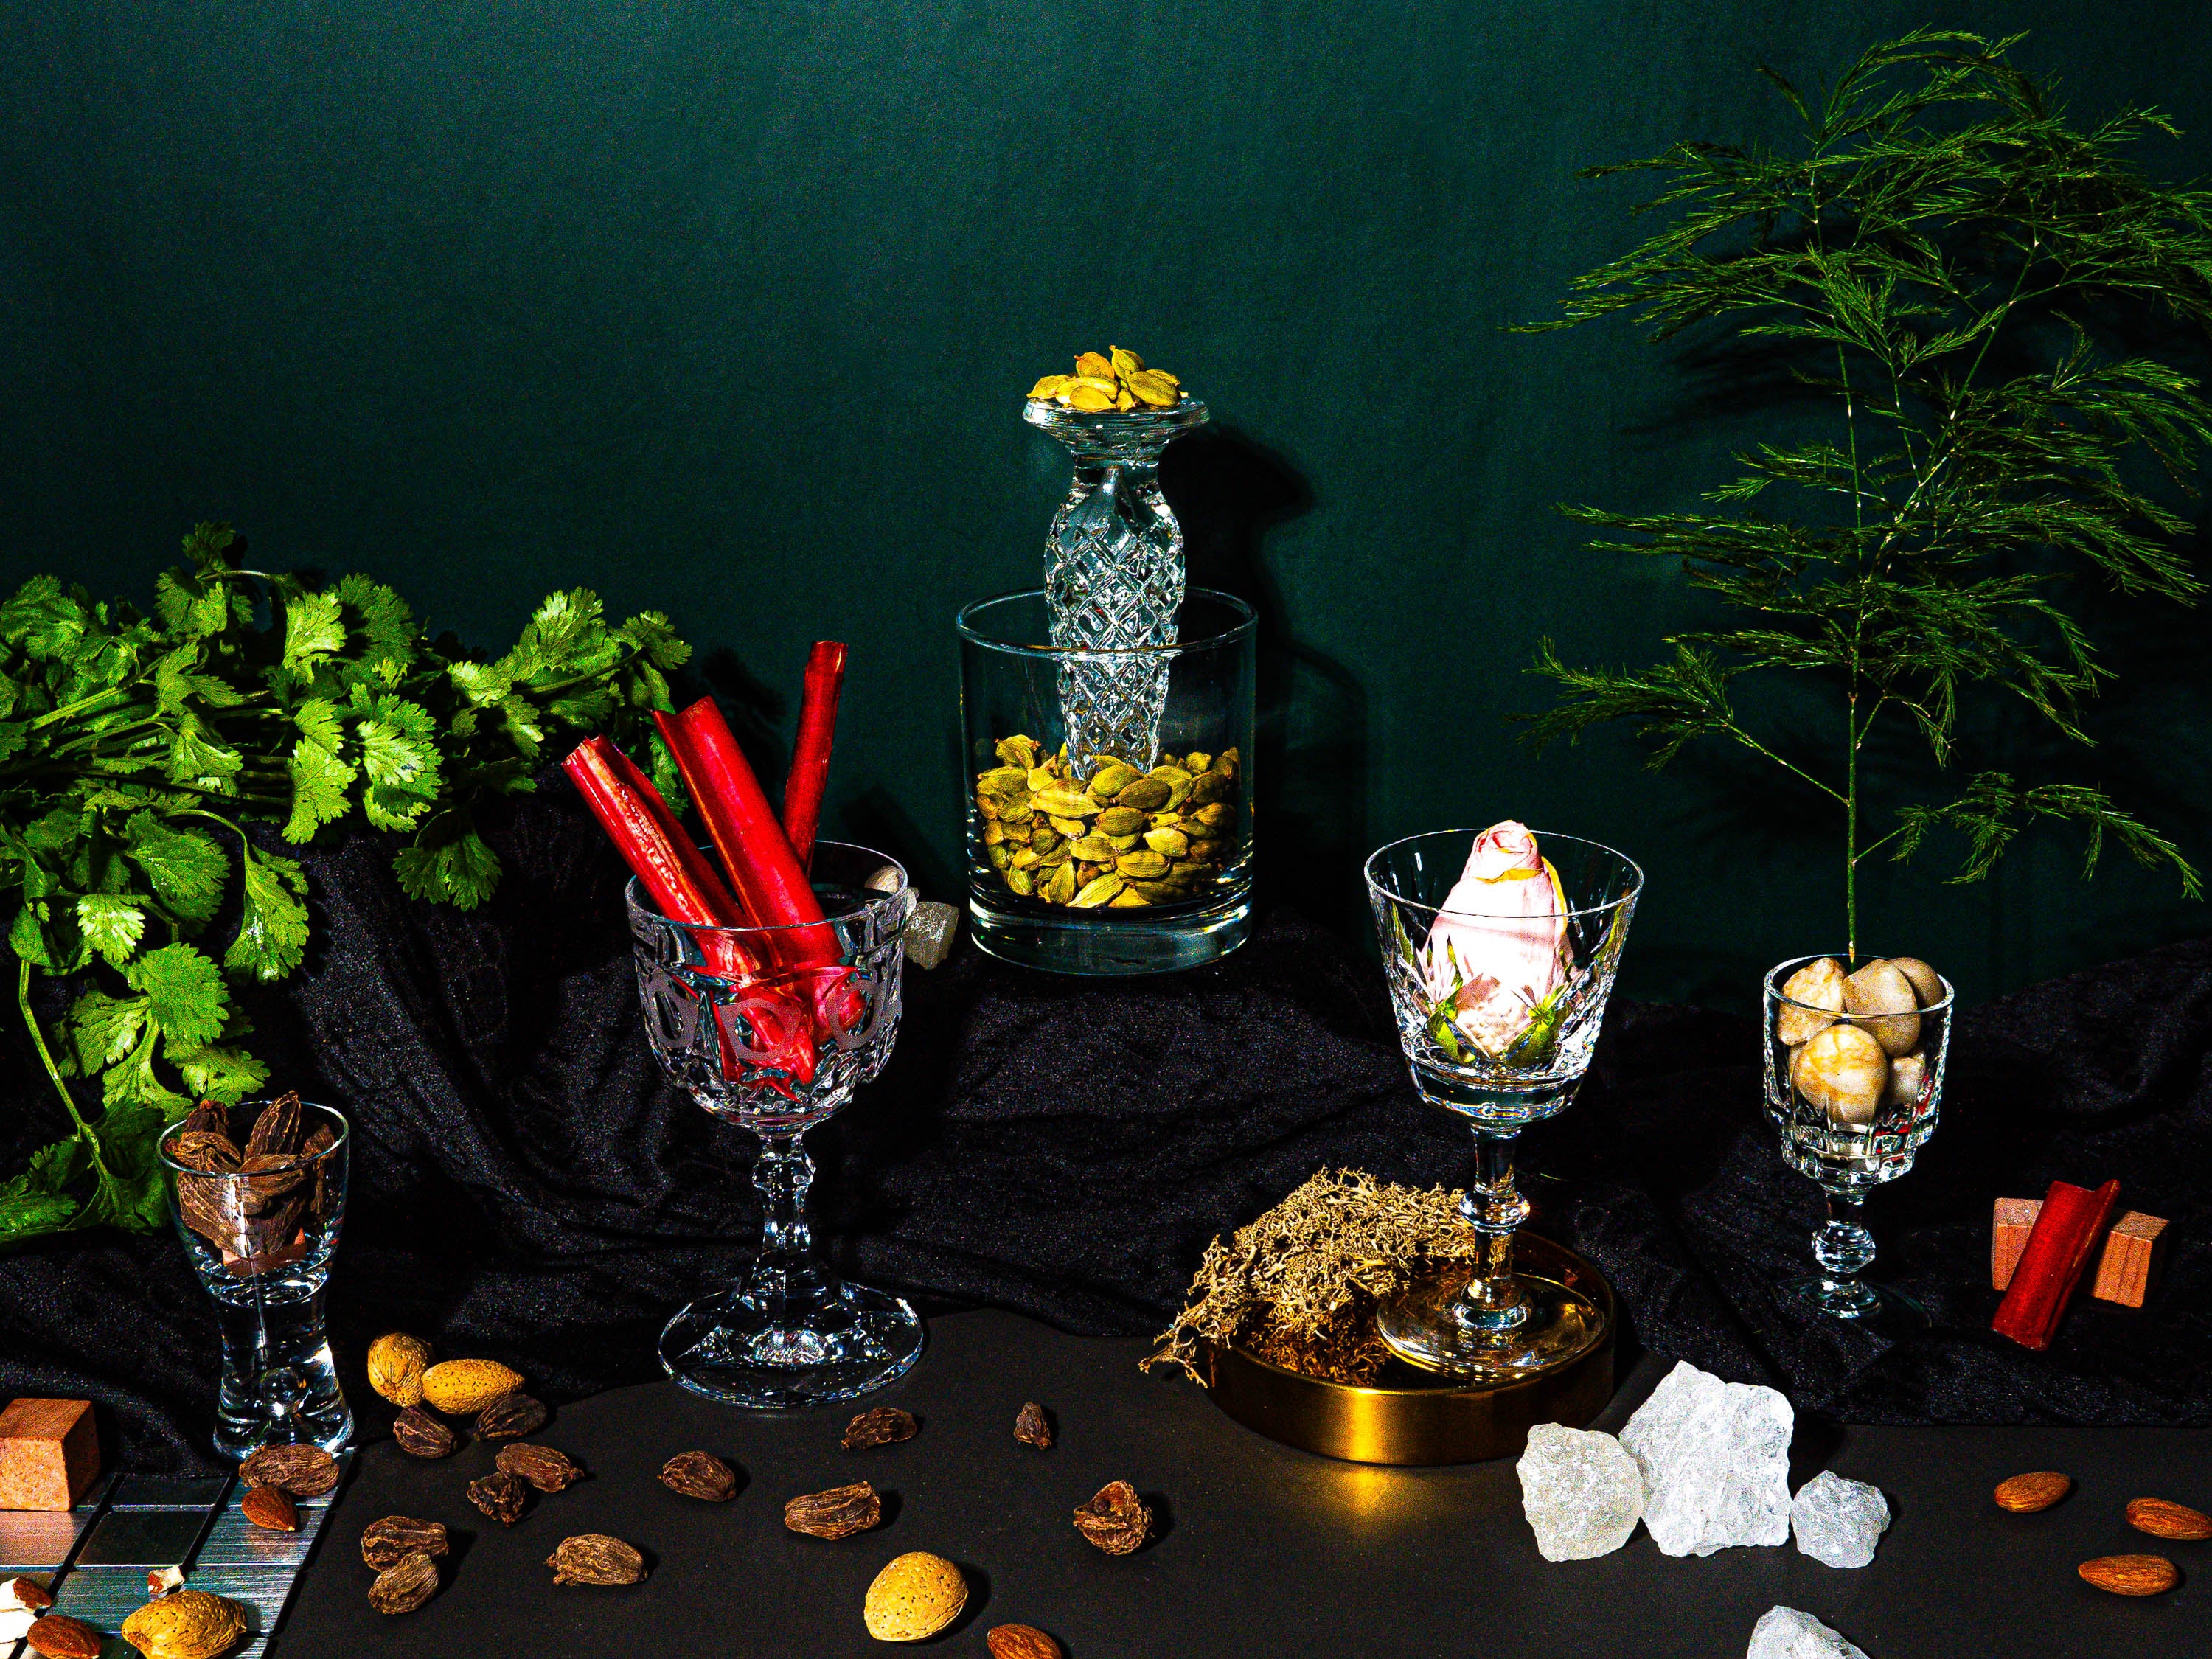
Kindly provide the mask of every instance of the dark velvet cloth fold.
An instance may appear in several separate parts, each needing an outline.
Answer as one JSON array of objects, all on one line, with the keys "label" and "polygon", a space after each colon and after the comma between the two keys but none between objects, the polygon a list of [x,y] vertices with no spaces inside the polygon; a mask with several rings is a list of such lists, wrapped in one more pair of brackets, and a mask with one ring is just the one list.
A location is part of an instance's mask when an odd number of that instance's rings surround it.
[{"label": "dark velvet cloth fold", "polygon": [[[2212,942],[2098,968],[1962,1013],[1941,1126],[1912,1172],[1868,1205],[1882,1252],[1873,1273],[1927,1308],[1925,1332],[1851,1328],[1800,1312],[1775,1287],[1807,1269],[1820,1195],[1784,1165],[1759,1108],[1758,1035],[1750,1023],[1692,1008],[1617,1004],[1578,1101],[1524,1137],[1522,1164],[1539,1228],[1583,1250],[1613,1281],[1642,1347],[1788,1390],[1800,1410],[1851,1421],[2190,1423],[2212,1421],[2208,1168],[2212,1168]],[[744,1134],[714,1122],[661,1080],[640,1025],[616,856],[562,787],[523,801],[494,837],[507,875],[494,902],[468,915],[405,900],[389,872],[389,842],[362,836],[310,855],[317,945],[308,966],[252,1010],[276,1083],[343,1109],[355,1126],[352,1203],[328,1301],[332,1337],[355,1407],[371,1425],[389,1419],[360,1369],[368,1340],[392,1328],[514,1364],[556,1400],[657,1375],[653,1339],[673,1307],[743,1267],[756,1221]],[[906,1011],[892,1066],[814,1136],[817,1233],[848,1273],[932,1301],[998,1304],[1085,1334],[1150,1333],[1172,1314],[1206,1242],[1254,1217],[1320,1167],[1356,1166],[1391,1180],[1459,1182],[1471,1161],[1465,1127],[1416,1101],[1399,1056],[1377,971],[1361,951],[1279,912],[1225,963],[1158,981],[1084,982],[1015,971],[962,944],[945,967],[907,972]],[[0,1395],[89,1395],[102,1404],[113,1452],[143,1468],[204,1464],[217,1370],[214,1319],[173,1239],[100,1233],[41,1240],[0,1257]],[[2170,1258],[2149,1306],[2138,1313],[2078,1297],[2051,1351],[2032,1354],[1989,1333],[1991,1200],[2115,1176],[2124,1204],[2171,1220]],[[25,1139],[58,1132],[27,1083],[9,1109]]]}]

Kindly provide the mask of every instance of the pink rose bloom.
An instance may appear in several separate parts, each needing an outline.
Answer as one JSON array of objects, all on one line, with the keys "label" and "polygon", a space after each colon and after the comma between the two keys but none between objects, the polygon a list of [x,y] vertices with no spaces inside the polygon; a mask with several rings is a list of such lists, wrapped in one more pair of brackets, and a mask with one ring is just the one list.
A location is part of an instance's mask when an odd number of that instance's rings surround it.
[{"label": "pink rose bloom", "polygon": [[1476,1047],[1492,1056],[1503,1052],[1531,1024],[1536,1009],[1565,978],[1572,955],[1566,937],[1565,902],[1557,877],[1526,826],[1509,819],[1478,836],[1462,875],[1445,900],[1423,951],[1423,969],[1432,1000],[1454,1007],[1453,1022]]}]

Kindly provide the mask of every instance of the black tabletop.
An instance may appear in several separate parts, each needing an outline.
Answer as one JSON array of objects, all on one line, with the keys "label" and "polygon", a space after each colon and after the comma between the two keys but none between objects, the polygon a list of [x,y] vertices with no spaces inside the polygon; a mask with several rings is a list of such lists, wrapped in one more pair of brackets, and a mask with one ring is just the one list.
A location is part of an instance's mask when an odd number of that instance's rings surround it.
[{"label": "black tabletop", "polygon": [[[958,1563],[972,1587],[967,1612],[930,1649],[980,1655],[989,1627],[1018,1621],[1048,1630],[1074,1659],[1341,1654],[1392,1659],[1570,1655],[1741,1659],[1757,1617],[1778,1603],[1813,1612],[1879,1659],[1958,1659],[1963,1655],[2197,1656],[2212,1638],[2201,1577],[2212,1571],[2212,1544],[2157,1544],[2125,1527],[2121,1506],[2137,1495],[2212,1504],[2212,1433],[2190,1429],[1799,1426],[1792,1486],[1824,1467],[1882,1487],[1896,1517],[1870,1567],[1833,1571],[1785,1546],[1671,1559],[1641,1531],[1619,1553],[1587,1563],[1543,1562],[1522,1517],[1513,1462],[1406,1470],[1340,1463],[1277,1445],[1228,1420],[1188,1381],[1135,1369],[1144,1342],[1071,1337],[1011,1314],[980,1310],[934,1319],[927,1353],[906,1381],[869,1403],[898,1403],[921,1420],[914,1441],[859,1454],[839,1449],[846,1409],[774,1417],[732,1411],[660,1382],[620,1389],[567,1406],[536,1439],[569,1452],[592,1475],[504,1530],[467,1505],[465,1483],[490,1467],[493,1448],[477,1443],[443,1463],[408,1459],[387,1441],[366,1447],[275,1647],[281,1659],[538,1654],[581,1659],[685,1652],[817,1659],[880,1653],[860,1619],[866,1584],[897,1553],[926,1549]],[[356,1541],[368,1522],[393,1512],[446,1522],[457,1539],[441,1596],[414,1614],[386,1619],[370,1610]],[[545,1560],[563,1536],[592,1530],[623,1536],[647,1554],[651,1577],[628,1589],[554,1589]],[[1160,1516],[1155,1540],[1134,1556],[1109,1558],[1074,1532],[1070,1510],[1112,1479],[1131,1480]],[[836,1543],[793,1534],[781,1524],[787,1498],[865,1478],[887,1495],[878,1528]],[[2169,1595],[2130,1601],[2090,1589],[2074,1572],[2084,1559],[2145,1549],[2168,1554],[2187,1577]],[[726,1457],[744,1479],[734,1501],[710,1506],[667,1492],[655,1479],[665,1458],[695,1447]],[[2071,1498],[2041,1516],[2008,1516],[1990,1498],[1999,1479],[2032,1468],[2063,1469],[2078,1482]],[[1042,1453],[1012,1439],[1014,1414],[1032,1398],[1051,1410],[1060,1437]],[[1617,1428],[1664,1367],[1645,1360],[1596,1426]]]}]

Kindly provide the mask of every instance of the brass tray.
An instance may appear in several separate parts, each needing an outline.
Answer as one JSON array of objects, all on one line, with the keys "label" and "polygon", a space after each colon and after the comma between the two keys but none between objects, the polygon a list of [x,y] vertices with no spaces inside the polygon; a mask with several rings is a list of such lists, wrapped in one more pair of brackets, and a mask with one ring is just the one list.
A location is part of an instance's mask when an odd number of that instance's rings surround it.
[{"label": "brass tray", "polygon": [[1600,1309],[1602,1334],[1592,1346],[1563,1364],[1532,1377],[1486,1385],[1457,1385],[1448,1379],[1421,1380],[1421,1374],[1394,1363],[1384,1383],[1370,1387],[1340,1383],[1292,1371],[1232,1346],[1206,1349],[1210,1395],[1227,1416],[1262,1435],[1310,1452],[1357,1462],[1405,1466],[1465,1463],[1519,1455],[1531,1425],[1547,1421],[1579,1428],[1595,1418],[1613,1397],[1617,1313],[1610,1288],[1592,1265],[1564,1247],[1524,1232],[1516,1241],[1516,1267],[1527,1277],[1563,1284],[1590,1298]]}]

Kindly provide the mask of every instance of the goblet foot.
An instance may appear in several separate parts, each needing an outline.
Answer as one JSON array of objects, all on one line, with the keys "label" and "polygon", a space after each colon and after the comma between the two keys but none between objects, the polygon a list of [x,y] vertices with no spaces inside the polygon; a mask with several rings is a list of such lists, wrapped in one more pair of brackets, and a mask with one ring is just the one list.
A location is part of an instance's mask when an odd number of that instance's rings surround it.
[{"label": "goblet foot", "polygon": [[1862,1319],[1870,1317],[1881,1309],[1882,1297],[1874,1286],[1858,1279],[1841,1279],[1817,1277],[1791,1283],[1785,1287],[1790,1293],[1822,1313],[1839,1319]]},{"label": "goblet foot", "polygon": [[1512,1278],[1522,1299],[1501,1310],[1495,1295],[1486,1304],[1468,1295],[1475,1270],[1463,1264],[1428,1276],[1378,1308],[1376,1317],[1377,1333],[1394,1354],[1419,1369],[1482,1381],[1522,1379],[1565,1364],[1589,1350],[1606,1334],[1606,1316],[1590,1297],[1555,1280],[1519,1273]]},{"label": "goblet foot", "polygon": [[683,1310],[664,1329],[658,1346],[663,1368],[674,1381],[692,1392],[732,1405],[763,1409],[785,1409],[850,1400],[884,1386],[903,1375],[919,1356],[926,1340],[922,1320],[903,1299],[863,1285],[841,1284],[800,1323],[778,1319],[738,1290],[701,1299]]}]

